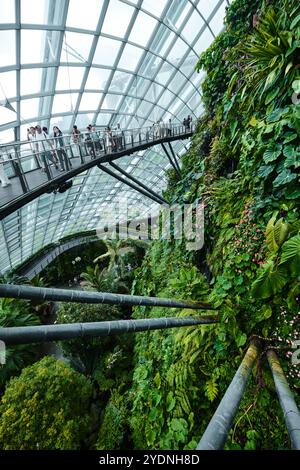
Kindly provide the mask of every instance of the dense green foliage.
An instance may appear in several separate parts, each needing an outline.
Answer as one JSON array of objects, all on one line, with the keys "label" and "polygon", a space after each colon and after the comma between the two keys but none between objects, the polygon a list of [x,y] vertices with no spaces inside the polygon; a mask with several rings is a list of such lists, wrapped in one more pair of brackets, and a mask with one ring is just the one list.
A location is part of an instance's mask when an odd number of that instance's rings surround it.
[{"label": "dense green foliage", "polygon": [[[207,113],[200,119],[191,150],[183,157],[182,176],[180,182],[173,171],[169,172],[169,185],[165,196],[175,203],[192,203],[197,199],[205,203],[205,246],[200,252],[192,254],[186,251],[184,242],[154,242],[136,278],[134,293],[209,300],[220,310],[221,322],[216,326],[184,329],[179,332],[152,332],[141,334],[136,342],[133,384],[129,395],[132,402],[130,421],[135,448],[165,449],[194,448],[209,421],[218,400],[225,391],[241,359],[248,340],[254,334],[269,338],[268,344],[277,347],[291,386],[295,392],[300,391],[299,366],[292,367],[290,360],[292,340],[299,338],[300,257],[299,252],[300,194],[299,190],[300,108],[291,101],[296,80],[300,78],[299,63],[299,6],[296,0],[284,0],[273,2],[248,2],[237,0],[229,7],[227,14],[227,28],[200,58],[197,68],[208,72],[203,85],[203,95]],[[276,449],[289,447],[287,435],[269,371],[263,355],[256,368],[227,443],[227,449]],[[163,309],[138,308],[135,316],[164,316],[175,314]]]},{"label": "dense green foliage", "polygon": [[5,450],[48,449],[77,449],[86,435],[90,424],[89,409],[92,390],[91,383],[64,363],[53,358],[46,357],[32,366],[24,369],[19,377],[11,380],[7,386],[0,404],[0,447]]}]

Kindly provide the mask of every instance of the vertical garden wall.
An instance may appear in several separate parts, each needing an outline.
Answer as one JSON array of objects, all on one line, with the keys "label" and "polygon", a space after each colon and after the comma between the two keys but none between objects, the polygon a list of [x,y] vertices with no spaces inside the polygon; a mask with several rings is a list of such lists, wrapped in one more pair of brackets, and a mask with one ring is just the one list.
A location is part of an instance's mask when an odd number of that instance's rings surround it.
[{"label": "vertical garden wall", "polygon": [[[130,419],[135,447],[167,449],[194,448],[242,358],[242,352],[251,335],[256,334],[266,338],[266,343],[278,348],[289,382],[299,401],[300,385],[300,367],[291,363],[293,341],[300,338],[300,188],[299,179],[300,157],[300,107],[298,96],[300,89],[300,9],[298,1],[249,1],[235,0],[227,10],[226,29],[200,58],[196,68],[208,73],[201,89],[206,111],[199,121],[191,149],[183,158],[182,179],[178,181],[174,172],[169,173],[169,186],[165,195],[174,203],[192,203],[197,199],[205,203],[205,247],[192,255],[180,241],[154,243],[137,275],[134,293],[207,299],[220,309],[221,321],[220,326],[176,332],[155,332],[140,335],[135,345],[135,365],[132,388],[129,395],[131,399]],[[290,448],[271,378],[266,367],[263,353],[254,372],[251,383],[226,445],[230,449],[271,449]],[[159,316],[169,314],[161,309],[136,309],[135,316]]]}]

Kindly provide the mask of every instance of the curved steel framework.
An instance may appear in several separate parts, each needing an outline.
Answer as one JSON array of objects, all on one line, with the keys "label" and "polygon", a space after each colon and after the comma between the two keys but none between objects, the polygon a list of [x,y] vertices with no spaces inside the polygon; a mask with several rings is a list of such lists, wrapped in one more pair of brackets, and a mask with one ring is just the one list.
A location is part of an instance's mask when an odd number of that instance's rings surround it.
[{"label": "curved steel framework", "polygon": [[[6,8],[0,10],[0,101],[0,144],[25,139],[28,126],[39,123],[51,130],[55,123],[65,132],[69,132],[75,122],[81,129],[94,122],[99,128],[109,125],[114,128],[118,122],[123,129],[140,128],[162,119],[179,125],[188,114],[195,120],[202,113],[200,87],[203,74],[196,74],[194,68],[200,53],[208,47],[223,27],[223,19],[228,0],[91,0],[87,3],[73,0],[6,0]],[[22,262],[45,245],[56,241],[68,234],[94,229],[101,213],[122,194],[132,208],[143,205],[152,211],[152,202],[107,174],[100,177],[98,168],[89,168],[74,178],[72,189],[62,194],[44,194],[3,219],[0,224],[0,244],[4,247],[0,254],[0,271],[5,272]],[[163,149],[156,145],[131,157],[123,157],[119,167],[159,194],[166,186],[165,170],[171,167]],[[184,154],[188,146],[178,140],[173,147],[176,156]]]}]

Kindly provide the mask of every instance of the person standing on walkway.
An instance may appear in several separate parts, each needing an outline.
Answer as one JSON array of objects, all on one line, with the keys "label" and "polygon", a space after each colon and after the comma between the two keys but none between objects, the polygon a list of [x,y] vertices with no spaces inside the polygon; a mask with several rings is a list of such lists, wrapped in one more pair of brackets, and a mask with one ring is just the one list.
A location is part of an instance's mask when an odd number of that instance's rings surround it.
[{"label": "person standing on walkway", "polygon": [[111,131],[110,127],[107,127],[106,132],[105,130],[106,142],[107,152],[108,154],[112,153],[113,141],[112,131]]},{"label": "person standing on walkway", "polygon": [[91,127],[91,136],[94,143],[95,149],[97,154],[100,154],[101,149],[102,151],[102,146],[100,140],[100,138],[96,130],[96,129],[95,125],[90,125]]},{"label": "person standing on walkway", "polygon": [[66,151],[64,147],[64,141],[62,131],[57,127],[59,126],[53,126],[54,145],[59,159],[60,165],[61,166],[60,171],[70,170],[69,169],[68,167],[72,168],[72,165],[68,158],[67,152]]},{"label": "person standing on walkway", "polygon": [[35,126],[36,132],[34,140],[36,148],[36,152],[39,154],[42,162],[42,171],[46,172],[46,159],[50,161],[54,164],[56,169],[58,169],[58,167],[52,153],[54,150],[53,144],[52,144],[50,139],[49,139],[47,134],[43,131],[42,130],[40,125]]},{"label": "person standing on walkway", "polygon": [[90,125],[89,124],[86,128],[85,140],[84,141],[86,145],[87,149],[87,151],[91,157],[91,159],[96,159],[95,148],[92,138],[92,126]]},{"label": "person standing on walkway", "polygon": [[11,183],[6,174],[4,166],[4,162],[7,160],[7,156],[5,152],[2,151],[2,149],[0,149],[0,181],[3,189],[4,188],[5,188],[11,184]]},{"label": "person standing on walkway", "polygon": [[72,134],[72,138],[73,142],[77,148],[80,154],[75,156],[80,156],[81,159],[83,159],[81,147],[80,141],[81,143],[81,135],[80,131],[77,127],[77,125],[74,125],[73,127]]}]

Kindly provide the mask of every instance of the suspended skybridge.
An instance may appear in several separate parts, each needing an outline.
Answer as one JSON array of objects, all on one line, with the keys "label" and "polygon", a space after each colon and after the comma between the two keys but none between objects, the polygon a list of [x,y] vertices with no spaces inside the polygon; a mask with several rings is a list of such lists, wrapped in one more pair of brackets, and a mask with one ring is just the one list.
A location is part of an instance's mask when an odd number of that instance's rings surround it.
[{"label": "suspended skybridge", "polygon": [[[178,158],[173,149],[171,143],[175,141],[187,139],[191,137],[195,129],[194,123],[189,126],[163,124],[158,127],[148,127],[112,132],[112,145],[107,146],[107,138],[104,131],[95,131],[96,139],[86,133],[76,142],[72,135],[63,135],[63,152],[55,148],[56,139],[52,137],[39,141],[38,146],[34,140],[0,145],[0,170],[7,175],[10,183],[7,187],[0,187],[0,221],[7,216],[44,193],[63,192],[72,186],[72,178],[83,172],[97,166],[102,171],[111,176],[159,204],[168,203],[162,196],[117,165],[115,161],[124,157],[160,144],[168,161],[176,173],[180,178],[180,169]],[[37,150],[40,146],[52,155],[54,162],[45,157],[44,153]],[[53,149],[49,150],[49,140]]]}]

